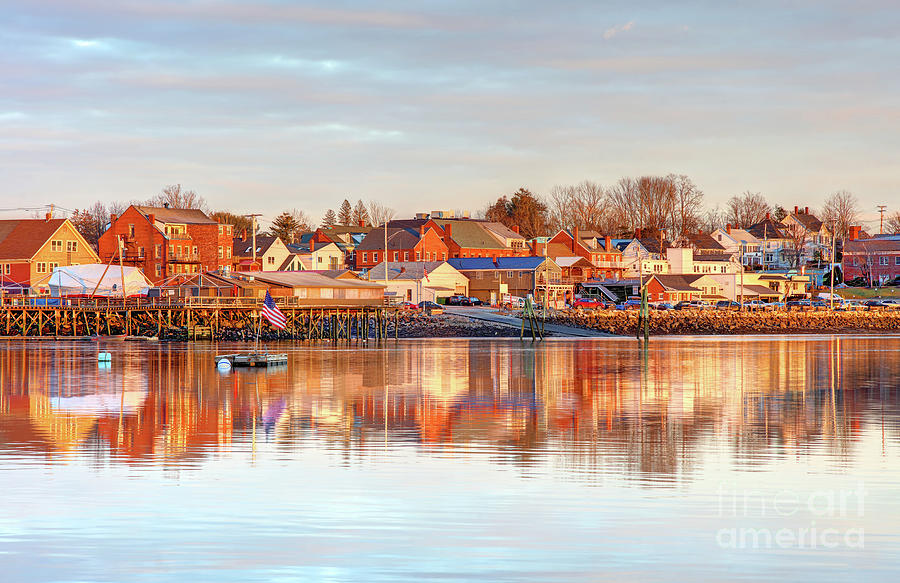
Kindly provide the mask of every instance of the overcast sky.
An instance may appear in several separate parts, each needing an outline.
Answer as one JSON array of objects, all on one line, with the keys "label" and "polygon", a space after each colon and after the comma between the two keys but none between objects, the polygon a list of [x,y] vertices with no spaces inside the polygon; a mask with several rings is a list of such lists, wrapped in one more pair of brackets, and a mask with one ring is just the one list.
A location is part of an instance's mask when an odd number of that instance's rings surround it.
[{"label": "overcast sky", "polygon": [[289,206],[305,210],[315,219],[345,198],[378,199],[403,214],[446,208],[480,210],[490,200],[523,186],[544,194],[551,186],[589,179],[610,185],[622,176],[676,172],[690,175],[714,205],[743,190],[760,191],[773,203],[816,207],[834,189],[854,191],[871,219],[878,203],[900,208],[900,12],[895,1],[868,1],[720,2],[515,2],[280,2],[28,0],[0,3],[0,171],[4,207],[53,203],[73,209],[100,200],[147,198],[173,182],[198,191],[214,208],[273,215]]}]

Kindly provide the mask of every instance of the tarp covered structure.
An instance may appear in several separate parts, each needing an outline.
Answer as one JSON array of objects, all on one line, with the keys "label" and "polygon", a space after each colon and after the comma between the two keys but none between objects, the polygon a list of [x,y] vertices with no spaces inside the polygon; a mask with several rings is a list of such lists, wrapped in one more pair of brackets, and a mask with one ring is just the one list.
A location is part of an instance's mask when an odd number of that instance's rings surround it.
[{"label": "tarp covered structure", "polygon": [[99,264],[86,264],[61,267],[55,268],[50,276],[48,283],[52,297],[94,295],[104,297],[121,297],[123,281],[125,286],[126,296],[146,295],[151,283],[137,267]]}]

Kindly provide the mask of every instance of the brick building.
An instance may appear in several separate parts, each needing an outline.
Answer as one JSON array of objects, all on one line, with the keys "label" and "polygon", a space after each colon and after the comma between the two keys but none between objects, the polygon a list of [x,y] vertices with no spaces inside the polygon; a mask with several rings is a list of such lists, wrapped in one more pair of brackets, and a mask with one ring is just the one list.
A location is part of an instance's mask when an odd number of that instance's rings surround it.
[{"label": "brick building", "polygon": [[878,285],[895,280],[900,276],[900,236],[892,236],[864,239],[860,238],[861,227],[850,227],[849,240],[844,243],[843,248],[842,268],[844,279],[864,278],[871,285]]},{"label": "brick building", "polygon": [[218,223],[198,209],[177,209],[132,205],[120,216],[112,216],[109,228],[99,238],[100,261],[107,262],[118,255],[120,240],[123,244],[122,256],[124,264],[139,267],[154,284],[176,274],[221,270],[232,263],[233,235],[233,226]]},{"label": "brick building", "polygon": [[[432,220],[423,221],[389,221],[387,231],[387,259],[392,262],[409,261],[445,261],[448,257],[448,248],[443,239],[444,232]],[[357,270],[368,269],[385,260],[384,228],[379,228],[371,231],[355,249],[355,266]]]},{"label": "brick building", "polygon": [[30,288],[39,293],[49,293],[47,282],[54,268],[64,266],[95,263],[100,261],[96,253],[68,219],[63,218],[53,219],[49,216],[43,219],[0,220],[0,285],[5,293],[14,292],[26,292]]}]

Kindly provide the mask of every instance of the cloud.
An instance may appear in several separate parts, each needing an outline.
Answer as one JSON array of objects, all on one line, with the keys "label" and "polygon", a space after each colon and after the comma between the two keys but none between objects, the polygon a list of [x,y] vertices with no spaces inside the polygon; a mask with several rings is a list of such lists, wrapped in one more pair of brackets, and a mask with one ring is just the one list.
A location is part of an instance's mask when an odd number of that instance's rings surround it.
[{"label": "cloud", "polygon": [[613,27],[606,29],[602,35],[605,40],[609,40],[613,38],[622,32],[630,31],[633,27],[635,21],[630,21],[622,25],[617,25]]}]

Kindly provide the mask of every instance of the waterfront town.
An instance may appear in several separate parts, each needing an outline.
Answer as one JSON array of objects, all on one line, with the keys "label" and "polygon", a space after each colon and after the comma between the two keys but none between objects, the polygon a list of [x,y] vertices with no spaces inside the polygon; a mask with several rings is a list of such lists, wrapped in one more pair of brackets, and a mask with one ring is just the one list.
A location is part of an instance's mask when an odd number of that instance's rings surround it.
[{"label": "waterfront town", "polygon": [[857,309],[895,308],[890,290],[883,299],[870,290],[900,283],[900,213],[889,214],[873,234],[855,222],[860,214],[852,194],[835,192],[820,211],[797,205],[770,205],[760,194],[748,192],[730,199],[727,211],[702,213],[702,192],[684,175],[626,180],[607,191],[589,181],[542,198],[524,189],[500,198],[476,217],[465,211],[433,210],[398,219],[381,204],[343,201],[337,213],[329,209],[317,227],[300,211],[283,212],[262,229],[255,213],[210,212],[201,196],[173,184],[145,204],[113,205],[119,212],[107,212],[103,203],[64,214],[50,205],[43,217],[0,220],[0,280],[5,304],[59,306],[74,300],[140,298],[153,302],[214,301],[219,303],[260,301],[267,292],[282,305],[332,307],[386,306],[410,309],[456,305],[519,308],[526,297],[553,314],[636,307],[643,290],[651,308],[804,309],[853,306],[843,289],[863,290]]}]

